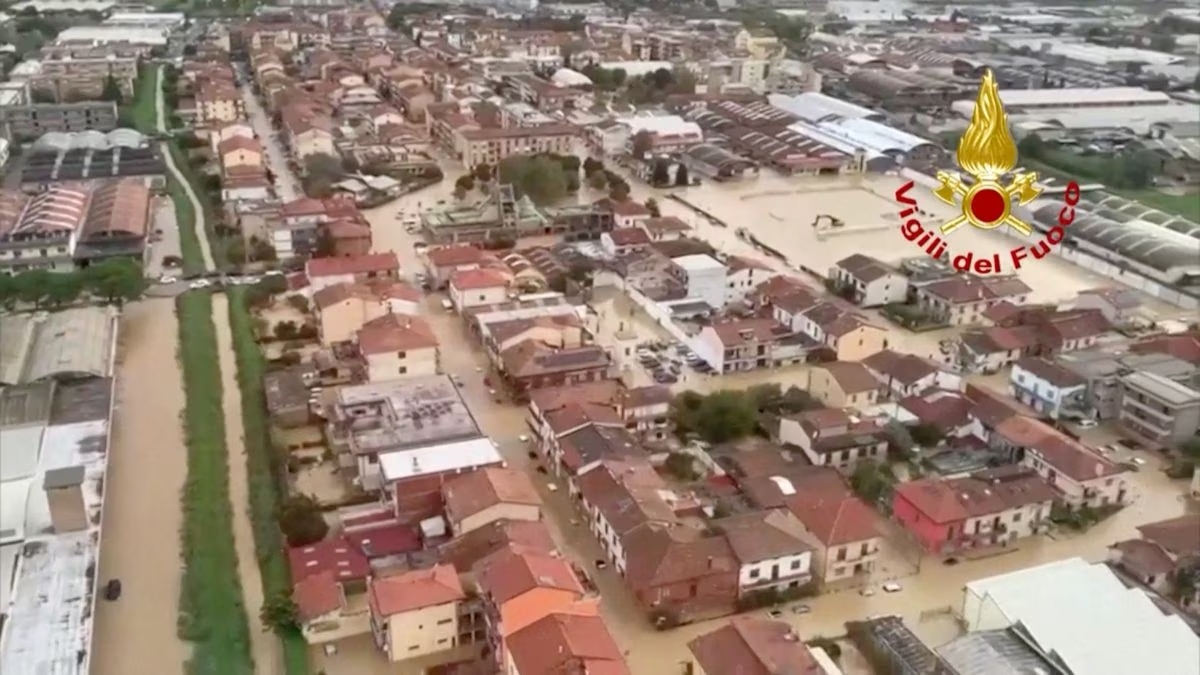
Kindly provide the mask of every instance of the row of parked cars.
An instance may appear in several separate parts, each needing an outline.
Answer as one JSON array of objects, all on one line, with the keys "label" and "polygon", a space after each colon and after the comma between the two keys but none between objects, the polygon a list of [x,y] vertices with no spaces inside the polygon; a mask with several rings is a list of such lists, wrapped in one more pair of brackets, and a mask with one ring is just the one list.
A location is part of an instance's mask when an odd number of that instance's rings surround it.
[{"label": "row of parked cars", "polygon": [[711,372],[711,369],[705,361],[684,344],[676,342],[670,343],[657,341],[643,343],[638,346],[636,355],[640,364],[648,370],[655,381],[660,384],[673,384],[677,382],[685,365],[698,372]]}]

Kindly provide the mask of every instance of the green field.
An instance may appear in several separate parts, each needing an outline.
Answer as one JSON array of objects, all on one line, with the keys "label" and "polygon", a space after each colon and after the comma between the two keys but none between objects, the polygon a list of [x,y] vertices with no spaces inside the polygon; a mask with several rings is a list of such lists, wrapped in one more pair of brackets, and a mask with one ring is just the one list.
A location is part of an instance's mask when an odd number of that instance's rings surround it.
[{"label": "green field", "polygon": [[[263,381],[266,365],[254,335],[253,320],[247,300],[247,288],[238,287],[228,290],[229,317],[237,364],[241,397],[250,504],[250,515],[253,526],[256,551],[266,599],[290,594],[292,586],[290,572],[284,552],[284,541],[275,517],[276,508],[282,495],[286,494],[285,467],[279,466],[272,445],[267,418]],[[299,631],[285,631],[280,636],[284,649],[286,673],[290,675],[308,675],[308,646]]]},{"label": "green field", "polygon": [[[1075,180],[1081,183],[1090,182],[1105,183],[1098,177],[1103,175],[1102,160],[1097,158],[1061,157],[1052,154],[1039,160],[1021,158],[1021,164],[1037,171],[1044,176],[1054,176],[1066,180]],[[1200,223],[1200,190],[1183,195],[1173,195],[1151,188],[1134,190],[1105,187],[1106,191],[1141,203],[1146,206],[1181,216]]]},{"label": "green field", "polygon": [[[192,292],[177,298],[177,314],[180,326],[179,359],[181,363],[186,400],[184,418],[188,472],[183,494],[182,554],[184,569],[180,596],[179,635],[194,645],[187,671],[190,675],[254,675],[248,620],[238,575],[228,477],[228,451],[225,441],[221,376],[211,294]],[[176,450],[164,447],[163,452]]]}]

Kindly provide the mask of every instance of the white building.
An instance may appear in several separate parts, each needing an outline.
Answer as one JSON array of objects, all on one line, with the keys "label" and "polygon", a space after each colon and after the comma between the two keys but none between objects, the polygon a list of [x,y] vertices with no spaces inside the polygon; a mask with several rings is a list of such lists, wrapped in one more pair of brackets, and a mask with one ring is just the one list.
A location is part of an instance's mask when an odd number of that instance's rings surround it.
[{"label": "white building", "polygon": [[721,262],[706,254],[693,254],[672,259],[676,273],[685,284],[688,292],[688,297],[701,300],[716,309],[724,307],[727,293],[726,284],[728,270]]},{"label": "white building", "polygon": [[1127,675],[1131,673],[1170,673],[1174,675],[1200,675],[1200,641],[1180,617],[1163,612],[1143,590],[1127,587],[1106,565],[1089,563],[1079,558],[1073,558],[967,583],[964,593],[961,616],[969,632],[1003,629],[1018,625],[1028,644],[1063,667],[1068,672],[1091,675]]},{"label": "white building", "polygon": [[1019,360],[1014,364],[1010,375],[1009,392],[1014,398],[1046,416],[1057,419],[1067,410],[1079,410],[1084,404],[1087,386],[1087,380],[1068,369],[1041,358],[1027,357]]},{"label": "white building", "polygon": [[760,591],[796,589],[812,580],[812,562],[814,549],[807,541],[804,526],[788,511],[780,509],[742,514],[720,520],[715,525],[724,535],[739,562],[739,595]]},{"label": "white building", "polygon": [[493,305],[505,302],[508,298],[508,276],[494,269],[472,269],[453,273],[449,283],[449,293],[451,301],[458,312],[473,307]]},{"label": "white building", "polygon": [[895,269],[873,258],[860,254],[854,254],[831,266],[828,278],[850,290],[851,299],[857,304],[864,307],[876,307],[905,301],[908,289],[908,278]]},{"label": "white building", "polygon": [[647,132],[652,135],[651,153],[671,153],[680,151],[703,142],[704,138],[703,131],[698,124],[674,115],[659,115],[657,116],[640,116],[620,118],[615,121],[629,129],[626,152],[632,152],[634,139],[640,132]]}]

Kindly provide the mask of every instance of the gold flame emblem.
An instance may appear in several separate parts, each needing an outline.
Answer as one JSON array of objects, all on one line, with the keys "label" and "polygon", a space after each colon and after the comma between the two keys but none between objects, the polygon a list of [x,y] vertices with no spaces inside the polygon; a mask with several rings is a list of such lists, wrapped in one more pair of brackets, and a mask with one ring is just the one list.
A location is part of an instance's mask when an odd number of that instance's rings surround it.
[{"label": "gold flame emblem", "polygon": [[982,229],[993,229],[1006,224],[1024,235],[1032,234],[1032,228],[1012,214],[1013,204],[1026,205],[1038,197],[1042,190],[1036,186],[1037,174],[1033,172],[1020,172],[1013,174],[1007,186],[1001,183],[1002,177],[1013,172],[1017,162],[1017,145],[1011,133],[993,73],[990,69],[985,71],[970,122],[959,142],[956,157],[959,168],[974,179],[969,187],[956,173],[938,171],[939,186],[933,193],[942,201],[951,205],[961,205],[962,215],[942,226],[941,232],[948,233],[967,223]]}]

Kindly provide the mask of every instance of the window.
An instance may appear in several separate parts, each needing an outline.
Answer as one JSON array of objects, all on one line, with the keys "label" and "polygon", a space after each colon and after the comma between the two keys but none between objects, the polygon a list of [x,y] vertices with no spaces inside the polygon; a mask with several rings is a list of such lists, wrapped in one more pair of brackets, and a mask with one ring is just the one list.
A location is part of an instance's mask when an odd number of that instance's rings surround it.
[{"label": "window", "polygon": [[801,565],[802,561],[800,560],[794,560],[791,564],[791,569],[793,570],[797,570],[801,568]]},{"label": "window", "polygon": [[408,649],[408,651],[415,651],[419,649],[419,645],[411,645]]},{"label": "window", "polygon": [[405,366],[400,366],[398,369],[398,374],[403,375],[407,373],[407,367]]},{"label": "window", "polygon": [[844,561],[846,558],[846,551],[845,547],[841,547],[843,548],[839,548],[836,557],[836,561]]},{"label": "window", "polygon": [[1012,520],[1015,524],[1021,521],[1022,516],[1021,512],[1017,511],[1019,512],[1014,513]]},{"label": "window", "polygon": [[753,579],[759,578],[760,574],[760,570],[756,568],[752,568],[749,573],[749,577]]},{"label": "window", "polygon": [[870,543],[863,543],[861,547],[861,556],[867,556],[871,554]]},{"label": "window", "polygon": [[453,622],[453,619],[448,618],[448,619],[439,620],[436,625],[445,625],[449,624]]},{"label": "window", "polygon": [[402,359],[406,358],[406,351],[398,351],[397,353],[397,357],[398,359]]}]

